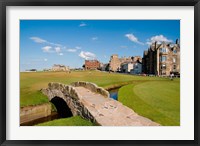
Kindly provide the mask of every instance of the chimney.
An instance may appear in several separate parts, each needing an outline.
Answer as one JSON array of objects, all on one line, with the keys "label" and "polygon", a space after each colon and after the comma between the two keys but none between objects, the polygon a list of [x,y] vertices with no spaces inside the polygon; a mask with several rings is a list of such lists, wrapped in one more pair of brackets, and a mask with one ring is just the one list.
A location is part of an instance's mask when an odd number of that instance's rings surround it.
[{"label": "chimney", "polygon": [[176,39],[176,44],[179,44],[179,39]]}]

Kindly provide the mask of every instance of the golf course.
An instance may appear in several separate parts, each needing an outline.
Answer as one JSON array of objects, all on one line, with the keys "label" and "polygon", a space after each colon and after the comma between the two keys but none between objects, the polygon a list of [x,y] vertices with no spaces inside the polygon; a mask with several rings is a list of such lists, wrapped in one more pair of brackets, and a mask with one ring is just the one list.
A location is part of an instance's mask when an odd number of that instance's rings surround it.
[{"label": "golf course", "polygon": [[[180,125],[180,79],[178,78],[173,79],[173,81],[166,77],[156,77],[140,76],[124,74],[116,73],[112,73],[97,71],[71,71],[70,73],[66,72],[20,72],[20,107],[23,107],[33,105],[37,105],[49,102],[48,98],[39,91],[43,88],[47,88],[49,82],[56,82],[66,84],[70,84],[77,81],[85,81],[94,83],[103,88],[107,90],[112,89],[117,87],[121,87],[118,93],[118,101],[130,108],[140,115],[148,118],[164,126],[176,126]],[[93,126],[94,124],[89,121],[85,120],[78,116],[63,119],[59,119],[44,123],[38,125],[42,126],[49,125],[56,126],[54,125],[61,126]]]}]

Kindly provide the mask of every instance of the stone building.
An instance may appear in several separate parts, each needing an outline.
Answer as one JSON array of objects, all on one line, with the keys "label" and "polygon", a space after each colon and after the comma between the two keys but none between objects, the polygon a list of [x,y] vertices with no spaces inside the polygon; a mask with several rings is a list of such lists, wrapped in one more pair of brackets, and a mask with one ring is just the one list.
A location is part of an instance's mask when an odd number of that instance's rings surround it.
[{"label": "stone building", "polygon": [[[121,71],[119,72],[123,71],[121,69],[123,66],[124,65],[124,68],[126,66],[130,68],[131,64],[129,63],[133,63],[132,64],[138,60],[141,62],[142,60],[143,59],[139,56],[131,57],[123,57],[119,58],[117,54],[115,54],[111,56],[110,59],[109,66],[109,70],[116,72],[117,71]],[[128,66],[124,64],[130,64]]]},{"label": "stone building", "polygon": [[133,69],[130,71],[130,74],[141,74],[142,72],[142,63],[140,61],[136,61],[138,62],[134,63]]},{"label": "stone building", "polygon": [[132,59],[135,60],[129,63],[122,63],[121,65],[121,69],[120,67],[121,72],[133,74],[138,74],[142,73],[142,63],[140,61],[141,57],[140,60],[138,57],[136,61],[136,59]]},{"label": "stone building", "polygon": [[54,64],[52,68],[52,71],[69,71],[69,67],[64,66],[66,65]]},{"label": "stone building", "polygon": [[100,63],[100,70],[103,71],[109,71],[108,66],[110,65],[107,63],[103,64],[105,63]]},{"label": "stone building", "polygon": [[109,70],[114,71],[119,71],[120,69],[120,67],[121,63],[119,58],[117,54],[115,54],[111,56],[110,59],[109,66]]},{"label": "stone building", "polygon": [[144,51],[142,62],[142,71],[147,74],[152,74],[157,75],[168,76],[172,73],[176,74],[180,74],[180,45],[178,40],[177,39],[175,44],[172,44],[164,42],[163,42],[160,44],[156,43],[158,42],[153,43],[150,46],[148,50],[149,51]]},{"label": "stone building", "polygon": [[97,60],[85,60],[85,70],[95,70],[100,68],[100,62]]},{"label": "stone building", "polygon": [[131,73],[129,72],[133,69],[134,65],[133,63],[122,63],[121,66],[120,71],[121,69],[121,72],[127,73]]}]

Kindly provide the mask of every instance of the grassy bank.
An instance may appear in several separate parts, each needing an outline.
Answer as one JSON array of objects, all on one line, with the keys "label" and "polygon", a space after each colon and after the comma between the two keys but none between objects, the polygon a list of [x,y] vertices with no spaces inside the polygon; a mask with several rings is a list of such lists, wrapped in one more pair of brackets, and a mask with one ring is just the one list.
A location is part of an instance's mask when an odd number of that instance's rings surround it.
[{"label": "grassy bank", "polygon": [[[72,71],[71,73],[61,72],[38,72],[20,73],[20,107],[31,105],[35,105],[44,103],[49,102],[47,97],[40,92],[41,87],[46,89],[49,82],[57,82],[67,84],[78,81],[83,81],[92,82],[106,89],[111,89],[119,86],[126,85],[119,89],[119,95],[118,100],[127,106],[131,108],[139,114],[148,118],[163,125],[180,125],[180,79],[175,79],[174,81],[170,81],[169,78],[149,77],[137,76],[114,73],[110,73],[97,71]],[[73,117],[69,118],[56,120],[50,122],[39,124],[41,126],[53,126],[57,125],[64,126],[90,126],[94,125],[90,122],[85,120],[80,117]]]},{"label": "grassy bank", "polygon": [[47,97],[42,94],[38,91],[42,88],[46,88],[49,82],[58,82],[66,84],[69,84],[73,82],[80,81],[86,81],[95,83],[99,86],[103,87],[106,89],[112,88],[130,83],[134,81],[139,81],[160,80],[168,80],[164,78],[148,77],[137,76],[120,74],[111,73],[96,71],[72,71],[71,73],[61,72],[36,72],[20,73],[20,105],[21,107],[29,105],[35,105],[43,103],[48,102],[48,101]]},{"label": "grassy bank", "polygon": [[180,125],[180,79],[176,79],[173,81],[168,80],[164,81],[151,81],[143,82],[145,81],[136,82],[133,84],[121,87],[118,94],[118,100],[124,104],[125,105],[133,109],[137,113],[163,125]]},{"label": "grassy bank", "polygon": [[81,116],[76,116],[74,117],[66,118],[54,120],[52,121],[46,122],[36,125],[37,126],[94,126],[96,125],[91,122],[80,117]]}]

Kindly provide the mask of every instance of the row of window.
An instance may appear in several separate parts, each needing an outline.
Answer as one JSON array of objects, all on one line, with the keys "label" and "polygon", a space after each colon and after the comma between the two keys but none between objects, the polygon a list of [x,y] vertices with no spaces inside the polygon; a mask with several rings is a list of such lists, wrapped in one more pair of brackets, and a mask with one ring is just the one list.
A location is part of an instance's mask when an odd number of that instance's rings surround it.
[{"label": "row of window", "polygon": [[[160,67],[161,71],[162,70],[166,69],[166,64],[162,64]],[[176,65],[173,65],[173,69],[175,70],[176,69]]]},{"label": "row of window", "polygon": [[[160,56],[160,62],[165,62],[167,60],[167,56]],[[177,62],[176,61],[176,58],[173,58],[173,63]]]},{"label": "row of window", "polygon": [[[168,51],[168,49],[166,48],[160,48],[160,52],[165,53],[169,52]],[[176,55],[177,51],[176,48],[175,50],[174,48],[173,53],[175,53]]]},{"label": "row of window", "polygon": [[165,62],[167,60],[167,56],[160,56],[160,62]]}]

